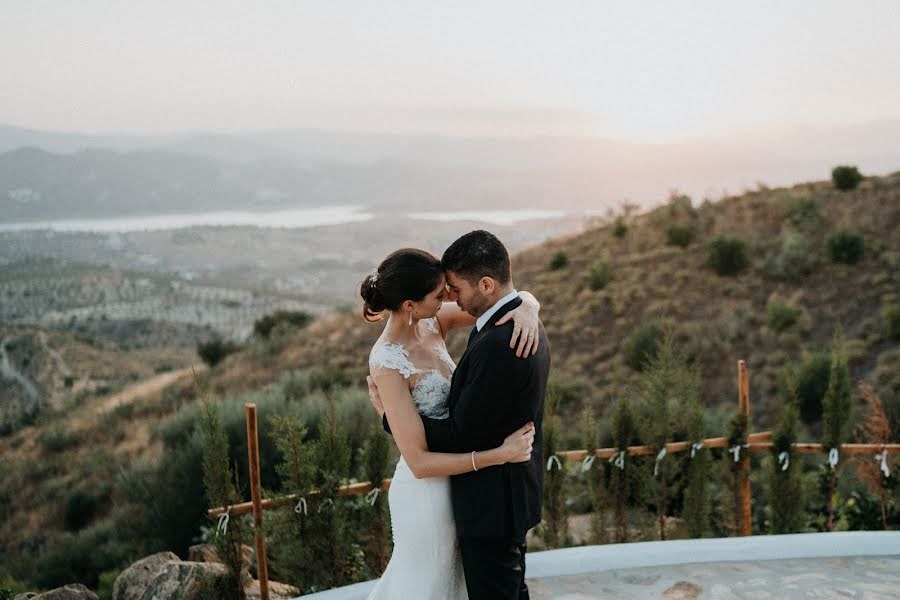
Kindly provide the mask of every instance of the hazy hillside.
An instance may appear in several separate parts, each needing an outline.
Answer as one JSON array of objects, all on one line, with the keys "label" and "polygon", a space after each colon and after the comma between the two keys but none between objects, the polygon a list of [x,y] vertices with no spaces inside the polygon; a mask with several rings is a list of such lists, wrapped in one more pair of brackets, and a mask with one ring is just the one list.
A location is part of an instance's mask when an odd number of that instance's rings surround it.
[{"label": "hazy hillside", "polygon": [[[890,176],[867,179],[855,192],[837,192],[830,182],[803,184],[784,189],[766,189],[692,208],[680,200],[628,221],[628,232],[620,239],[613,234],[614,225],[598,227],[575,236],[551,241],[517,255],[513,261],[516,286],[534,292],[543,303],[542,314],[553,349],[553,366],[558,376],[584,389],[584,400],[595,403],[602,411],[627,390],[635,371],[626,365],[627,338],[641,325],[656,318],[673,324],[675,334],[701,366],[706,404],[732,408],[736,400],[736,361],[746,359],[751,376],[751,397],[754,419],[762,427],[771,423],[779,373],[786,364],[800,360],[804,353],[828,350],[835,326],[845,331],[853,379],[867,379],[888,395],[900,391],[900,345],[887,336],[882,311],[900,299],[900,172]],[[363,381],[369,347],[380,332],[380,325],[365,324],[354,309],[353,314],[329,317],[268,351],[232,357],[212,373],[213,384],[223,392],[260,385],[286,369],[329,365],[345,371],[352,381]],[[710,241],[723,234],[746,240],[750,265],[735,276],[720,276],[707,265]],[[865,236],[865,258],[855,265],[831,263],[826,247],[828,235],[841,228],[852,228]],[[588,279],[590,266],[602,260],[612,267],[612,279],[602,290],[592,291]],[[667,228],[674,224],[692,225],[696,237],[685,248],[667,244]],[[786,305],[796,321],[779,332],[773,329],[768,312],[781,302]],[[563,252],[569,263],[556,271],[547,267],[552,255]],[[451,351],[460,354],[465,335],[451,340]]]},{"label": "hazy hillside", "polygon": [[[552,347],[553,372],[567,392],[561,411],[570,424],[578,419],[580,406],[590,402],[604,416],[615,398],[627,394],[636,371],[628,364],[633,333],[654,319],[670,323],[680,344],[700,364],[710,433],[721,434],[721,423],[736,407],[736,361],[745,358],[750,372],[751,407],[755,428],[769,427],[778,401],[778,376],[785,366],[828,348],[835,326],[843,327],[852,377],[872,382],[890,409],[896,411],[900,394],[900,342],[889,333],[883,311],[900,303],[900,173],[865,180],[855,192],[837,192],[830,182],[807,183],[784,189],[766,189],[693,207],[683,196],[656,210],[534,247],[514,257],[515,284],[538,295]],[[184,455],[169,450],[169,464],[151,466],[165,444],[186,444],[191,435],[189,410],[195,409],[190,350],[127,351],[112,345],[89,345],[69,335],[28,328],[6,328],[0,331],[13,366],[58,398],[54,408],[38,416],[37,424],[0,436],[0,449],[10,476],[0,479],[0,548],[12,550],[8,569],[34,575],[36,565],[54,565],[73,553],[92,551],[96,544],[115,554],[98,556],[94,573],[139,557],[116,545],[116,525],[159,527],[152,519],[164,519],[168,531],[202,522],[202,503],[181,506],[182,485],[199,498],[199,447]],[[295,410],[321,412],[325,401],[297,371],[327,372],[357,387],[344,391],[341,406],[356,441],[364,437],[369,415],[362,393],[368,351],[382,326],[363,322],[357,306],[341,314],[330,314],[304,329],[280,329],[224,360],[205,374],[218,396],[232,396],[230,418],[239,427],[241,394]],[[710,242],[723,235],[744,239],[750,264],[734,275],[718,275],[708,264]],[[863,235],[866,251],[857,264],[833,263],[828,253],[829,236],[845,227]],[[166,516],[133,513],[143,493],[133,482],[143,482],[168,496],[143,502]],[[459,356],[466,334],[458,331],[450,341],[452,354]],[[289,389],[301,390],[293,400],[275,397]],[[181,531],[182,543],[191,543],[197,531]],[[317,406],[289,404],[313,396]],[[241,428],[236,426],[232,443],[240,445]],[[78,503],[88,494],[90,511]],[[7,378],[2,393],[16,385]],[[687,245],[671,245],[669,235]]]}]

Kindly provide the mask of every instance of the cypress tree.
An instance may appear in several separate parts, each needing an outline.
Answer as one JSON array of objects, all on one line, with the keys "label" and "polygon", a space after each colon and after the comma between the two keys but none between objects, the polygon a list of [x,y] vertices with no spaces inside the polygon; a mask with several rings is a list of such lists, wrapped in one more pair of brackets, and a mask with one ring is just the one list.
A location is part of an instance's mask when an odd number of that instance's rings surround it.
[{"label": "cypress tree", "polygon": [[[228,439],[216,406],[210,401],[208,388],[194,372],[194,380],[201,406],[201,428],[203,436],[203,480],[208,502],[213,506],[230,506],[241,502],[241,496],[236,485],[236,467],[232,469],[229,456]],[[222,527],[217,527],[211,541],[220,559],[227,569],[227,576],[224,589],[210,590],[226,600],[245,600],[246,596],[241,576],[243,558],[242,547],[246,535],[241,518],[229,516],[221,518]]]},{"label": "cypress tree", "polygon": [[566,541],[568,533],[568,524],[564,489],[566,464],[554,454],[560,449],[559,417],[555,414],[558,395],[553,386],[549,386],[545,406],[545,414],[543,422],[543,439],[544,463],[548,465],[548,470],[545,474],[543,494],[543,522],[540,528],[540,537],[547,548],[558,548],[563,546]]},{"label": "cypress tree", "polygon": [[769,531],[774,534],[794,533],[802,531],[804,524],[804,503],[800,456],[795,452],[793,445],[796,440],[796,429],[799,416],[798,402],[796,395],[796,384],[791,376],[787,383],[790,395],[790,399],[782,405],[773,430],[773,444],[769,466]]},{"label": "cypress tree", "polygon": [[[839,326],[835,333],[832,349],[831,366],[828,387],[823,398],[823,428],[822,443],[823,449],[829,452],[839,451],[846,438],[850,418],[851,404],[851,386],[848,366],[843,347],[843,334]],[[828,515],[826,527],[828,531],[832,531],[834,524],[834,500],[839,464],[831,468],[827,499]]]}]

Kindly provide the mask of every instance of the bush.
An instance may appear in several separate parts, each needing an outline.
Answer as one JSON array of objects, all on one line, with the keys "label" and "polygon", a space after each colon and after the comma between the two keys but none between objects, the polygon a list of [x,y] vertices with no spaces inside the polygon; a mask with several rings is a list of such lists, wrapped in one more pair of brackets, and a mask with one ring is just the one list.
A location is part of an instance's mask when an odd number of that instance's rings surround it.
[{"label": "bush", "polygon": [[627,338],[624,345],[625,363],[635,371],[642,371],[648,362],[656,357],[662,338],[662,327],[656,320],[640,324]]},{"label": "bush", "polygon": [[617,238],[621,239],[625,237],[628,231],[628,227],[625,223],[623,219],[620,217],[615,220],[612,233]]},{"label": "bush", "polygon": [[709,249],[708,262],[718,274],[723,276],[736,274],[748,266],[749,262],[747,254],[747,244],[743,239],[721,236],[710,242]]},{"label": "bush", "polygon": [[796,321],[800,314],[800,309],[791,306],[786,303],[775,300],[769,302],[767,309],[767,319],[769,328],[777,332],[781,332],[791,327]]},{"label": "bush", "polygon": [[613,268],[605,261],[597,261],[592,263],[588,271],[587,278],[588,285],[592,291],[597,291],[603,289],[613,279]]},{"label": "bush", "polygon": [[240,350],[240,346],[233,342],[216,338],[207,342],[198,343],[197,350],[198,355],[208,366],[213,367],[220,363],[227,356]]},{"label": "bush", "polygon": [[564,251],[560,250],[555,253],[551,258],[547,266],[548,270],[553,271],[559,270],[565,267],[568,263],[568,256]]},{"label": "bush", "polygon": [[831,234],[828,238],[827,242],[828,252],[832,262],[847,264],[855,264],[861,259],[864,253],[864,240],[862,235],[855,231],[848,229],[841,229]]},{"label": "bush", "polygon": [[832,173],[832,181],[836,188],[843,191],[854,189],[864,179],[856,166],[841,165],[833,168]]},{"label": "bush", "polygon": [[277,325],[284,324],[297,328],[302,328],[309,324],[313,319],[312,315],[304,311],[288,311],[282,310],[263,317],[254,322],[254,333],[259,336],[267,339],[272,331]]},{"label": "bush", "polygon": [[781,386],[781,396],[786,403],[792,398],[789,382],[792,377],[796,387],[796,396],[801,419],[808,424],[818,422],[822,415],[822,400],[827,389],[831,366],[831,361],[829,355],[824,353],[806,355],[800,363],[788,367],[782,375]]},{"label": "bush", "polygon": [[795,200],[787,205],[785,211],[785,215],[792,224],[797,227],[808,231],[814,229],[820,221],[820,217],[817,204],[814,200]]},{"label": "bush", "polygon": [[780,252],[768,261],[764,267],[767,274],[774,277],[790,281],[797,280],[811,272],[816,261],[807,238],[800,233],[788,232],[782,238]]},{"label": "bush", "polygon": [[672,224],[667,229],[667,244],[682,247],[686,247],[694,240],[696,233],[696,227],[692,224]]},{"label": "bush", "polygon": [[80,434],[69,432],[63,424],[56,424],[38,434],[37,443],[46,451],[52,453],[58,453],[80,442]]},{"label": "bush", "polygon": [[883,311],[883,316],[885,325],[886,335],[893,340],[900,340],[900,305],[887,306]]},{"label": "bush", "polygon": [[67,497],[64,518],[66,529],[70,531],[76,531],[85,527],[95,515],[97,507],[97,500],[94,496],[83,490],[76,490]]}]

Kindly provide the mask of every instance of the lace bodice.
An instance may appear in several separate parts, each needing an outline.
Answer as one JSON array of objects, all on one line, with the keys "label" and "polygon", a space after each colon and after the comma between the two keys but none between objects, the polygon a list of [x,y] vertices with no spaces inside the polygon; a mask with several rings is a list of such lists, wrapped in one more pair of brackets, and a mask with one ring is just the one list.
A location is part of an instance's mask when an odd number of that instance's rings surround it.
[{"label": "lace bodice", "polygon": [[[373,374],[387,370],[397,371],[405,380],[412,380],[411,396],[419,414],[431,418],[449,418],[448,401],[451,384],[450,378],[456,365],[449,355],[442,338],[438,336],[436,340],[429,338],[424,348],[417,348],[416,357],[420,366],[416,365],[410,357],[410,351],[402,344],[393,342],[379,341],[372,349],[369,360],[370,369]],[[438,332],[436,323],[430,323],[433,319],[423,322],[428,331]],[[435,343],[430,349],[426,346],[431,342]]]}]

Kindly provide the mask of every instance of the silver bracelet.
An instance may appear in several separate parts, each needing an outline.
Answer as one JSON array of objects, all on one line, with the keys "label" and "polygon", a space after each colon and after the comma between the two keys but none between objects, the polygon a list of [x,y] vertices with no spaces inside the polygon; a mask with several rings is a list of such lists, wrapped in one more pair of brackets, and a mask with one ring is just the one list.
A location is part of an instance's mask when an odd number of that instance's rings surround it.
[{"label": "silver bracelet", "polygon": [[474,460],[475,452],[477,451],[472,451],[471,456],[471,457],[472,464],[474,471],[478,471],[478,469],[475,463],[475,458]]}]

